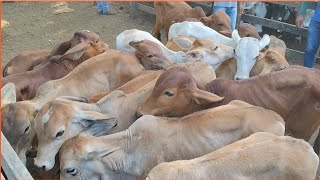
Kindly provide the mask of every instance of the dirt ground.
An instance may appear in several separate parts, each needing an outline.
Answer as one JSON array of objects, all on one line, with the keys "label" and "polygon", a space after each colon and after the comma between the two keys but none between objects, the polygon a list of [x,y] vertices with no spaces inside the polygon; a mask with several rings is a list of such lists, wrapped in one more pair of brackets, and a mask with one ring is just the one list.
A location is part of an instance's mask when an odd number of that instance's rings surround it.
[{"label": "dirt ground", "polygon": [[125,2],[110,2],[110,10],[118,14],[109,16],[103,15],[98,15],[96,7],[92,2],[70,2],[66,3],[28,2],[16,2],[14,3],[3,3],[2,24],[3,27],[2,32],[3,41],[2,39],[2,67],[12,58],[22,51],[27,50],[36,50],[53,47],[58,43],[72,38],[74,32],[81,30],[88,30],[93,31],[100,35],[101,39],[108,44],[110,48],[115,48],[115,39],[118,34],[125,30],[134,28],[151,32],[155,20],[155,16],[146,15],[142,13],[134,20],[129,17],[129,3]]}]

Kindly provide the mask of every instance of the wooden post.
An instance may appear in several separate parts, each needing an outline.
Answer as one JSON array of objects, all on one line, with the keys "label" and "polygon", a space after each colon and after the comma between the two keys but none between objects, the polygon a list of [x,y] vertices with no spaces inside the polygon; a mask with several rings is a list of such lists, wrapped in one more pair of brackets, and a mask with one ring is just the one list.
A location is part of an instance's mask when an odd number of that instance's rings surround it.
[{"label": "wooden post", "polygon": [[15,179],[33,180],[33,178],[28,171],[21,161],[18,157],[16,153],[12,148],[10,144],[5,137],[1,131],[1,135],[2,161],[2,166],[3,170],[6,175],[8,179],[8,180]]},{"label": "wooden post", "polygon": [[138,10],[137,7],[137,2],[131,2],[133,1],[129,2],[130,8],[130,17],[133,18],[133,19],[137,17]]}]

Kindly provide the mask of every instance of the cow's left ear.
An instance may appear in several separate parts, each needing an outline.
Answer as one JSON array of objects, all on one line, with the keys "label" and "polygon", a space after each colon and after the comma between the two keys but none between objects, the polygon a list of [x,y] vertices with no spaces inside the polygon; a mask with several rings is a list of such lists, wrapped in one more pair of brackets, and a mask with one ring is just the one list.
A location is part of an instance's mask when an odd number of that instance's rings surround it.
[{"label": "cow's left ear", "polygon": [[14,83],[10,83],[6,84],[6,85],[2,87],[1,92],[2,93],[1,96],[2,96],[1,99],[1,103],[2,107],[3,107],[8,104],[13,103],[17,102],[16,101],[16,94],[15,87]]},{"label": "cow's left ear", "polygon": [[270,38],[269,35],[265,34],[262,38],[259,43],[260,49],[261,50],[267,46],[269,46],[270,42]]},{"label": "cow's left ear", "polygon": [[90,45],[88,42],[83,42],[79,44],[78,44],[72,48],[68,50],[65,54],[62,55],[62,59],[76,60],[80,59],[80,58]]},{"label": "cow's left ear", "polygon": [[241,38],[238,33],[238,30],[235,30],[233,31],[231,37],[232,35],[232,38],[236,44],[240,41]]},{"label": "cow's left ear", "polygon": [[192,48],[193,42],[189,39],[187,37],[183,37],[179,36],[177,37],[176,37],[172,39],[176,44],[178,46],[182,49],[186,50],[190,50]]},{"label": "cow's left ear", "polygon": [[217,95],[203,90],[197,89],[195,90],[194,90],[192,94],[193,98],[196,102],[197,104],[202,105],[208,104],[216,102],[218,102],[224,99],[224,97],[221,97]]},{"label": "cow's left ear", "polygon": [[208,24],[210,20],[209,17],[203,17],[198,20],[205,25],[209,25]]},{"label": "cow's left ear", "polygon": [[116,148],[108,148],[104,149],[91,152],[90,151],[84,159],[87,160],[94,160],[99,159],[108,155],[114,152],[119,149],[121,148],[118,147]]}]

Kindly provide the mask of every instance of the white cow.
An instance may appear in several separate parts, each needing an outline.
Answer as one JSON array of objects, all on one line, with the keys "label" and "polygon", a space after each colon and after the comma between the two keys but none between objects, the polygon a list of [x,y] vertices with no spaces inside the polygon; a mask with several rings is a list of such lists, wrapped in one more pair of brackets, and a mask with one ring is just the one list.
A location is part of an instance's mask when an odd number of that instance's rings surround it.
[{"label": "white cow", "polygon": [[210,39],[216,42],[217,43],[233,47],[234,49],[236,46],[236,42],[234,42],[232,38],[227,37],[208,27],[204,25],[200,22],[192,22],[184,21],[186,22],[176,23],[170,26],[168,37],[168,39],[174,38],[178,36],[188,36],[199,39]]}]

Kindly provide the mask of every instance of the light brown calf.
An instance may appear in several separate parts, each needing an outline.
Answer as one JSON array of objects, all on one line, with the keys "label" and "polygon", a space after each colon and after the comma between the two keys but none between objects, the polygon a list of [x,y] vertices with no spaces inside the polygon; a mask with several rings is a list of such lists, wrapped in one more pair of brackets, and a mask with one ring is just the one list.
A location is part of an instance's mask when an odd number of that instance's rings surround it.
[{"label": "light brown calf", "polygon": [[307,141],[320,124],[320,70],[316,69],[311,69],[299,66],[290,66],[283,70],[263,75],[250,78],[245,80],[237,81],[220,78],[216,79],[209,83],[204,87],[198,85],[187,70],[182,68],[176,68],[167,70],[160,76],[152,94],[141,108],[137,111],[144,116],[146,114],[168,116],[183,116],[199,110],[215,107],[231,102],[233,100],[240,100],[275,111],[283,117],[286,122],[286,133],[298,138],[302,138]]},{"label": "light brown calf", "polygon": [[211,15],[207,17],[204,17],[200,18],[200,22],[216,31],[220,32],[221,31],[230,31],[232,30],[231,25],[230,17],[223,11],[218,11],[216,12],[215,12]]},{"label": "light brown calf", "polygon": [[[3,77],[5,77],[14,74],[25,72],[33,69],[33,67],[38,66],[36,65],[42,64],[46,63],[41,61],[45,58],[42,58],[49,55],[51,51],[50,49],[43,49],[45,50],[33,51],[26,51],[22,52],[16,56],[5,65],[3,69]],[[47,63],[49,59],[47,58],[46,59],[46,61]]]},{"label": "light brown calf", "polygon": [[[269,50],[264,53],[260,53],[260,57],[259,58],[253,67],[250,73],[250,77],[267,74],[271,72],[278,71],[282,70],[289,66],[289,64],[283,56],[277,52],[273,50]],[[235,76],[237,67],[236,66],[236,61],[234,58],[230,58],[232,59],[227,60],[220,64],[216,71],[217,78],[221,77],[232,80]]]},{"label": "light brown calf", "polygon": [[[127,129],[136,119],[135,115],[137,108],[141,106],[150,95],[158,77],[159,77],[162,71],[147,73],[144,76],[138,77],[104,97],[96,103],[92,104],[86,104],[83,98],[67,97],[68,101],[64,99],[59,98],[46,104],[38,113],[35,120],[35,128],[39,142],[38,149],[38,154],[35,160],[35,164],[45,170],[48,170],[52,168],[54,164],[54,158],[63,143],[67,140],[75,136],[84,131],[89,134],[97,136],[103,134],[110,134]],[[201,62],[192,62],[192,63],[173,65],[190,69],[192,76],[199,80],[200,84],[206,84],[215,78],[214,71],[209,64]],[[117,121],[117,126],[113,128],[112,127],[115,118]],[[130,90],[130,93],[125,93],[119,89]],[[143,80],[143,83],[133,84],[133,82],[137,82],[139,80]],[[50,138],[54,136],[54,139]],[[149,78],[145,76],[150,76]]]},{"label": "light brown calf", "polygon": [[191,8],[187,3],[183,2],[167,2],[163,1],[165,2],[156,2],[155,1],[154,6],[156,17],[156,22],[152,30],[152,35],[160,40],[161,40],[161,36],[160,32],[162,29],[165,31],[166,37],[167,39],[168,35],[169,28],[173,22],[178,22],[183,21],[187,18],[193,18],[200,19],[201,17],[205,17],[205,14],[202,8],[200,7]]},{"label": "light brown calf", "polygon": [[289,136],[277,136],[270,133],[263,132],[259,132],[239,141],[233,143],[206,155],[190,160],[182,160],[165,163],[161,163],[151,170],[146,179],[151,180],[178,179],[177,180],[193,179],[195,180],[206,179],[311,179],[315,179],[315,177],[319,162],[318,156],[314,153],[312,148],[306,141],[293,138]]},{"label": "light brown calf", "polygon": [[65,77],[57,80],[49,81],[38,88],[37,96],[33,99],[28,101],[23,101],[9,104],[2,108],[2,131],[18,154],[24,155],[25,151],[30,148],[29,145],[35,133],[32,124],[36,115],[43,105],[52,100],[60,96],[73,96],[89,98],[91,96],[99,92],[113,90],[139,75],[144,69],[135,56],[128,53],[123,53],[116,51],[110,50],[102,54],[94,57],[90,60],[82,63]]},{"label": "light brown calf", "polygon": [[[159,163],[177,160],[195,158],[201,156],[246,137],[256,132],[269,132],[279,136],[284,134],[284,123],[282,118],[275,112],[251,105],[241,101],[233,101],[228,104],[220,107],[197,112],[181,118],[164,118],[147,115],[140,118],[136,121],[126,130],[118,133],[100,137],[94,137],[87,135],[80,135],[64,143],[60,151],[60,162],[61,178],[77,178],[81,177],[85,179],[93,178],[102,179],[117,179],[126,176],[145,178],[149,171]],[[95,168],[95,175],[92,177],[91,163],[98,164]]]}]

